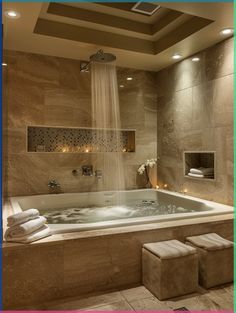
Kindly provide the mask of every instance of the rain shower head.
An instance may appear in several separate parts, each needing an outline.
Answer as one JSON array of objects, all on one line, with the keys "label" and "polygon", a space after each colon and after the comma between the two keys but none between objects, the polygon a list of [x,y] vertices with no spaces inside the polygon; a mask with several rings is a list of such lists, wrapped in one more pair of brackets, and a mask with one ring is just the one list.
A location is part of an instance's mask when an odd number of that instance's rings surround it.
[{"label": "rain shower head", "polygon": [[110,53],[104,53],[104,51],[103,50],[99,50],[95,55],[94,53],[91,57],[90,55],[90,62],[94,62],[107,63],[112,62],[116,60],[116,56]]},{"label": "rain shower head", "polygon": [[90,61],[88,62],[84,61],[80,63],[80,71],[83,72],[89,72],[89,67],[92,61],[93,62],[104,63],[108,63],[112,62],[116,60],[116,56],[110,53],[106,53],[101,49],[97,51],[98,52],[90,56]]}]

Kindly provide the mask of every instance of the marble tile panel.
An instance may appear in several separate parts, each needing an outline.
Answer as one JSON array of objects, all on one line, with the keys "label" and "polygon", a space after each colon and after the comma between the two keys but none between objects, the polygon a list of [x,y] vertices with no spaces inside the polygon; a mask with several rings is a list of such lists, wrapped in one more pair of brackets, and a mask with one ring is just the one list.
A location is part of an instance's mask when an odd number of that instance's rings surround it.
[{"label": "marble tile panel", "polygon": [[186,131],[191,129],[192,127],[192,88],[186,88],[188,89],[181,90],[175,93],[173,99],[175,105],[174,106],[174,124],[176,131],[184,130]]},{"label": "marble tile panel", "polygon": [[22,153],[26,153],[27,149],[26,127],[21,127],[23,128],[9,128],[4,130],[5,136],[7,136],[8,140],[6,142],[5,149],[7,149],[8,153],[13,154],[11,153],[15,153],[19,154]]},{"label": "marble tile panel", "polygon": [[193,87],[192,102],[192,129],[200,129],[213,126],[213,121],[214,123],[213,116],[213,83],[211,82],[207,82]]},{"label": "marble tile panel", "polygon": [[226,39],[226,40],[215,45],[209,48],[205,51],[205,65],[203,69],[205,73],[205,76],[207,80],[212,80],[226,75],[231,74],[234,72],[234,64],[233,66],[234,58],[234,51],[233,47],[234,43],[233,37]]},{"label": "marble tile panel", "polygon": [[233,90],[233,85],[234,79],[233,75],[228,75],[214,80],[213,85],[213,114],[214,122],[215,126],[231,126],[232,128],[233,122],[233,99],[234,95]]},{"label": "marble tile panel", "polygon": [[73,89],[77,91],[78,92],[86,92],[91,93],[91,89],[90,85],[91,79],[91,74],[89,73],[84,72],[80,72],[80,60],[76,60],[63,58],[58,58],[59,62],[59,83],[61,88]]},{"label": "marble tile panel", "polygon": [[53,245],[55,246],[35,247],[30,246],[24,249],[4,252],[3,261],[3,283],[5,287],[3,293],[3,298],[4,308],[6,309],[10,307],[11,309],[16,306],[25,305],[32,305],[32,303],[40,303],[42,300],[47,301],[53,298],[60,298],[62,294],[63,276],[63,245]]},{"label": "marble tile panel", "polygon": [[48,86],[50,85],[59,86],[59,58],[51,56],[41,55],[36,54],[26,53],[19,52],[17,62],[17,71],[19,78],[28,80],[42,86]]},{"label": "marble tile panel", "polygon": [[33,125],[42,124],[44,120],[43,105],[44,107],[44,95],[42,87],[37,84],[37,83],[29,81],[28,79],[21,78],[17,75],[14,82],[8,83],[7,90],[8,88],[6,105],[8,106],[7,114],[8,116],[8,127],[13,127],[18,128],[22,127],[26,125]]},{"label": "marble tile panel", "polygon": [[201,57],[201,62],[192,62],[191,58],[186,59],[181,62],[179,62],[175,65],[173,67],[172,66],[173,70],[172,82],[174,90],[177,91],[185,89],[194,86],[198,85],[202,80],[202,70],[203,54],[199,53],[200,59]]}]

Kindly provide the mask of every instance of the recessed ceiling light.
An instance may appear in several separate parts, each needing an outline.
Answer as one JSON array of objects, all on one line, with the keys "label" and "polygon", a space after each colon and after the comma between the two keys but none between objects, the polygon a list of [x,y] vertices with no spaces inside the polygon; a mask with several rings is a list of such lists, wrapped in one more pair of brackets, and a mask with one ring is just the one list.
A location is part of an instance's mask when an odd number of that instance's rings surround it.
[{"label": "recessed ceiling light", "polygon": [[8,10],[4,12],[5,16],[9,18],[16,19],[20,17],[21,16],[20,13],[14,10]]},{"label": "recessed ceiling light", "polygon": [[193,57],[192,60],[193,62],[197,62],[201,60],[200,59],[199,57]]},{"label": "recessed ceiling light", "polygon": [[118,87],[123,88],[124,88],[124,85],[121,85]]},{"label": "recessed ceiling light", "polygon": [[134,80],[132,79],[134,78],[130,77],[125,78],[129,81]]},{"label": "recessed ceiling light", "polygon": [[220,33],[223,35],[228,35],[233,33],[234,32],[233,28],[227,28],[223,29]]},{"label": "recessed ceiling light", "polygon": [[7,66],[7,63],[2,63],[2,66]]},{"label": "recessed ceiling light", "polygon": [[171,57],[174,59],[180,59],[182,56],[179,54],[175,54]]}]

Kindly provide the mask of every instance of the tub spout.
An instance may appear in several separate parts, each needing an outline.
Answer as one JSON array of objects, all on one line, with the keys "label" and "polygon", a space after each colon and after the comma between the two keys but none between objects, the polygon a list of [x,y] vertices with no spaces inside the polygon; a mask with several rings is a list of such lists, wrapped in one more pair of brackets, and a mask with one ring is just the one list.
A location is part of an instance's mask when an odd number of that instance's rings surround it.
[{"label": "tub spout", "polygon": [[100,170],[96,170],[95,173],[95,177],[96,175],[97,179],[101,179],[102,177],[102,171]]}]

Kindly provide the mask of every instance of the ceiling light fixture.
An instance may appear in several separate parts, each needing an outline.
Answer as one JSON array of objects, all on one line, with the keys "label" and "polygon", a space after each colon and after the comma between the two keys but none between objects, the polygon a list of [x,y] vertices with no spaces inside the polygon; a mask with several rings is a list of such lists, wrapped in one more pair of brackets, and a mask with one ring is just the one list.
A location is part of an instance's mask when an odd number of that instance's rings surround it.
[{"label": "ceiling light fixture", "polygon": [[20,17],[21,16],[20,13],[14,10],[8,10],[4,12],[5,16],[12,19],[16,19]]},{"label": "ceiling light fixture", "polygon": [[134,78],[130,77],[125,78],[128,80],[126,81],[129,81],[134,80],[132,79]]},{"label": "ceiling light fixture", "polygon": [[199,57],[193,57],[192,60],[193,62],[197,62],[201,60],[200,59]]},{"label": "ceiling light fixture", "polygon": [[219,32],[223,35],[229,35],[233,33],[234,32],[233,28],[226,28],[220,31],[222,32]]},{"label": "ceiling light fixture", "polygon": [[176,60],[181,58],[183,57],[179,54],[175,54],[172,56],[173,57],[171,58]]}]

